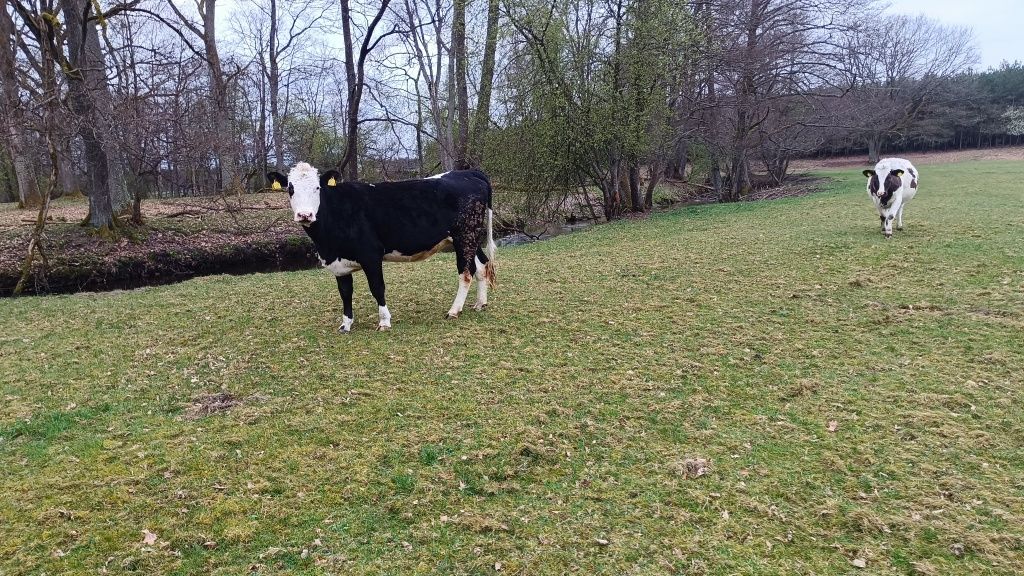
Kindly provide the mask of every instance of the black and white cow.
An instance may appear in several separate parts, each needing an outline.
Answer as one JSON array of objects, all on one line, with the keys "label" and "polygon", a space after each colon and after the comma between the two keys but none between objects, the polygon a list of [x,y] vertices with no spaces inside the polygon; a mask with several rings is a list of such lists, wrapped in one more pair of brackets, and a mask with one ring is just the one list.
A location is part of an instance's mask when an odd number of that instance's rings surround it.
[{"label": "black and white cow", "polygon": [[892,230],[893,220],[897,219],[897,229],[903,230],[903,211],[906,204],[914,197],[917,192],[919,181],[919,174],[913,165],[907,160],[900,158],[887,158],[879,161],[873,169],[864,170],[863,174],[868,178],[867,190],[879,214],[882,232],[887,239],[892,237]]},{"label": "black and white cow", "polygon": [[302,225],[314,244],[323,266],[335,275],[343,304],[342,332],[349,332],[354,322],[352,303],[353,285],[352,272],[363,270],[379,309],[379,330],[391,328],[391,316],[386,304],[382,265],[383,261],[410,262],[423,260],[441,251],[455,251],[458,274],[458,291],[447,316],[454,319],[462,311],[473,277],[477,279],[476,311],[487,307],[488,287],[494,286],[494,263],[496,246],[493,239],[492,191],[488,177],[479,170],[454,171],[419,180],[375,183],[342,182],[339,172],[331,170],[321,174],[314,166],[301,162],[291,168],[287,177],[274,171],[267,174],[271,188],[287,188],[295,221]]}]

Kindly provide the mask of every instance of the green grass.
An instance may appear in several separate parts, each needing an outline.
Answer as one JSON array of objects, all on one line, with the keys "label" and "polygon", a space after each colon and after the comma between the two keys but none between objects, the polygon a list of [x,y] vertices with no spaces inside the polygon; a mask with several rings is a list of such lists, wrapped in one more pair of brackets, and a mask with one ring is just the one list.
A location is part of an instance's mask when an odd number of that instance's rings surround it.
[{"label": "green grass", "polygon": [[[919,194],[906,213],[907,229],[884,242],[860,175],[843,172],[827,192],[793,200],[691,208],[658,214],[646,221],[614,224],[499,253],[499,283],[489,310],[443,321],[457,282],[449,258],[386,267],[394,330],[373,332],[376,309],[361,278],[357,280],[357,332],[339,336],[340,305],[334,282],[321,271],[201,279],[139,291],[0,301],[0,573],[272,574],[491,574],[499,562],[502,574],[1017,574],[1024,565],[1024,163],[992,162],[928,167]],[[181,417],[194,397],[224,390],[246,399],[241,406],[196,420]],[[682,474],[685,458],[710,459],[710,473],[696,479]],[[154,545],[143,545],[143,529],[158,535]]]}]

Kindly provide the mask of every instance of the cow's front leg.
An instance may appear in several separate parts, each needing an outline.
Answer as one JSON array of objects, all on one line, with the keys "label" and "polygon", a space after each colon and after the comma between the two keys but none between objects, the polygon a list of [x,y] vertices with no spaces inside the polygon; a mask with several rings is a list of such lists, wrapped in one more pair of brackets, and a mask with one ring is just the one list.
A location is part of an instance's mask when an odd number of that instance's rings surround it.
[{"label": "cow's front leg", "polygon": [[378,261],[374,263],[362,264],[366,275],[370,291],[378,304],[379,314],[379,319],[378,330],[387,330],[391,328],[391,315],[386,305],[385,296],[385,286],[383,274],[382,262]]},{"label": "cow's front leg", "polygon": [[350,332],[354,319],[352,304],[353,290],[353,279],[350,273],[345,275],[337,276],[337,282],[343,305],[343,320],[339,330],[344,333]]},{"label": "cow's front leg", "polygon": [[889,215],[883,212],[880,215],[881,230],[885,238],[887,239],[891,238],[893,231],[892,232],[893,215]]}]

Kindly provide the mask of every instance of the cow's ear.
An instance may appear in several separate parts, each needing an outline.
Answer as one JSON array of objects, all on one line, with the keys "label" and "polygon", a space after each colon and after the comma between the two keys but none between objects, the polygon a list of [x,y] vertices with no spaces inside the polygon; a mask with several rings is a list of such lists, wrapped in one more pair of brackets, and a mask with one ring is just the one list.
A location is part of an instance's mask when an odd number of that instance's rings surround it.
[{"label": "cow's ear", "polygon": [[278,172],[272,171],[273,172],[268,172],[266,176],[269,184],[269,187],[275,190],[280,190],[288,187],[287,178]]},{"label": "cow's ear", "polygon": [[900,169],[895,169],[893,170],[889,173],[898,177],[902,177],[904,173],[904,170]]},{"label": "cow's ear", "polygon": [[341,176],[339,172],[335,170],[329,170],[322,174],[320,178],[321,188],[326,187],[331,187],[336,186],[339,181],[341,180]]},{"label": "cow's ear", "polygon": [[863,170],[862,174],[866,177],[870,178],[876,174],[874,170],[870,169],[865,169],[867,170]]}]

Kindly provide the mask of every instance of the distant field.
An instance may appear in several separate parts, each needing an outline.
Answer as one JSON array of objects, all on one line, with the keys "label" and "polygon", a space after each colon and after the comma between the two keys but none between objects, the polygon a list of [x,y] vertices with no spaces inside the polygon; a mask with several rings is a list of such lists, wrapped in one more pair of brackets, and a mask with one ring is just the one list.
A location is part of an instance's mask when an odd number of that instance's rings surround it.
[{"label": "distant field", "polygon": [[[1024,161],[1024,147],[1019,146],[997,148],[954,150],[931,152],[916,152],[883,154],[884,157],[896,156],[909,159],[916,165],[922,166],[934,164],[947,164],[957,162],[995,161],[1001,160]],[[794,160],[790,165],[791,170],[799,172],[839,169],[848,169],[861,166],[867,167],[871,165],[863,154],[858,156]]]},{"label": "distant field", "polygon": [[[587,574],[1021,574],[1024,565],[1024,162],[981,161],[923,167],[920,192],[905,212],[906,229],[884,242],[858,170],[844,170],[824,193],[772,202],[701,206],[658,214],[645,221],[617,223],[499,252],[499,285],[487,311],[444,321],[456,284],[449,255],[419,264],[386,266],[393,331],[373,332],[376,310],[362,277],[356,280],[356,332],[339,336],[340,304],[333,280],[320,271],[212,277],[137,291],[0,301],[0,574]],[[195,400],[220,392],[217,402]]]}]

